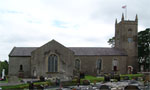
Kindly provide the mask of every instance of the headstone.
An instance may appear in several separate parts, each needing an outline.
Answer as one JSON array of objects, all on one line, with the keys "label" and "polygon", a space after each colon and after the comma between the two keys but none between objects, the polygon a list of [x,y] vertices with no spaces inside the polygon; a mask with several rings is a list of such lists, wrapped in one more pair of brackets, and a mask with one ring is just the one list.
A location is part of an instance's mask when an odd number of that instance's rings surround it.
[{"label": "headstone", "polygon": [[33,90],[44,90],[44,86],[42,85],[38,85],[34,86],[34,89],[30,89]]},{"label": "headstone", "polygon": [[138,84],[138,81],[137,81],[133,79],[133,80],[130,81],[130,84]]},{"label": "headstone", "polygon": [[142,77],[138,77],[138,81],[143,81],[143,78]]},{"label": "headstone", "polygon": [[81,71],[80,76],[81,80],[83,78],[85,78],[85,74],[82,72]]},{"label": "headstone", "polygon": [[141,90],[137,87],[139,86],[129,85],[125,87],[124,90]]},{"label": "headstone", "polygon": [[45,81],[45,78],[42,76],[40,76],[40,80],[41,82]]},{"label": "headstone", "polygon": [[146,81],[150,81],[150,73],[145,75],[145,79]]},{"label": "headstone", "polygon": [[120,81],[120,75],[116,74],[118,75],[114,75],[114,79],[117,79],[115,80]]},{"label": "headstone", "polygon": [[117,76],[116,80],[117,78],[117,81],[120,81],[120,76]]},{"label": "headstone", "polygon": [[8,79],[8,83],[19,83],[20,82],[18,77],[16,76],[10,76]]},{"label": "headstone", "polygon": [[88,80],[83,80],[83,85],[90,85],[90,81]]},{"label": "headstone", "polygon": [[4,81],[5,75],[5,69],[3,69],[2,72],[2,78]]},{"label": "headstone", "polygon": [[34,88],[34,84],[30,82],[29,85],[29,90],[33,90]]},{"label": "headstone", "polygon": [[127,80],[129,80],[129,78],[130,77],[126,76],[122,79]]},{"label": "headstone", "polygon": [[98,89],[101,90],[111,90],[109,86],[105,85],[103,85]]},{"label": "headstone", "polygon": [[60,86],[60,79],[56,78],[56,86]]},{"label": "headstone", "polygon": [[110,76],[111,79],[114,79],[114,73],[111,73]]},{"label": "headstone", "polygon": [[108,76],[104,76],[104,81],[107,81],[105,82],[110,81],[110,77]]},{"label": "headstone", "polygon": [[81,85],[80,84],[80,78],[81,77],[77,78],[77,84]]}]

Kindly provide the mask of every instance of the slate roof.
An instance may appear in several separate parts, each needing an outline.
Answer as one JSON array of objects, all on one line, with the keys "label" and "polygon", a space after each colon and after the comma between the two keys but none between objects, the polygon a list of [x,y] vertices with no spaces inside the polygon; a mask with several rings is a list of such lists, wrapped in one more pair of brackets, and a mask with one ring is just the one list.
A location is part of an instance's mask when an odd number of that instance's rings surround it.
[{"label": "slate roof", "polygon": [[[67,47],[75,53],[75,55],[90,55],[88,56],[92,55],[107,56],[126,56],[127,55],[125,51],[123,50],[118,49],[114,48],[108,48],[94,47]],[[31,52],[39,47],[14,47],[12,51],[10,52],[9,56],[31,56]]]},{"label": "slate roof", "polygon": [[118,55],[125,56],[127,55],[125,51],[123,50],[118,49],[114,48],[109,48],[95,47],[73,47],[69,48],[73,51],[74,51],[75,55],[96,55],[105,56],[109,56],[110,54],[110,56],[114,55],[114,56]]},{"label": "slate roof", "polygon": [[36,49],[38,48],[36,47],[14,47],[10,53],[9,56],[31,56],[31,52],[35,50]]}]

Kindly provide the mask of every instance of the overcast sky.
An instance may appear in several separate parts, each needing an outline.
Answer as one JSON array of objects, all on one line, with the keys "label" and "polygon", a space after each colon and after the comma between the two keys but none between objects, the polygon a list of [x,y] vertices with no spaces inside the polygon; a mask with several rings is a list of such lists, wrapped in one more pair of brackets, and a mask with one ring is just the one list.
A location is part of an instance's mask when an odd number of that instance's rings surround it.
[{"label": "overcast sky", "polygon": [[116,17],[119,23],[121,18],[121,14],[125,12],[125,9],[122,9],[122,6],[127,5],[127,19],[131,20],[135,20],[136,13],[139,19],[138,31],[140,31],[150,27],[150,11],[149,7],[150,3],[150,0],[0,0],[0,60],[8,60],[8,55],[14,46],[19,47],[39,47],[53,39],[54,39],[62,44],[67,47],[110,47],[107,42],[109,38],[113,37],[115,28],[114,27]]}]

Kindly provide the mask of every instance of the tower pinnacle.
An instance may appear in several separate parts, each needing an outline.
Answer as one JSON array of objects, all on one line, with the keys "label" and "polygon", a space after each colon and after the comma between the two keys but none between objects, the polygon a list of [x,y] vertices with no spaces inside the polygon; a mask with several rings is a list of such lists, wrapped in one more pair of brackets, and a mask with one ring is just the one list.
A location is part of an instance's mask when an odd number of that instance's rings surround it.
[{"label": "tower pinnacle", "polygon": [[138,21],[138,17],[136,13],[135,21]]},{"label": "tower pinnacle", "polygon": [[122,13],[122,21],[124,21],[124,13]]},{"label": "tower pinnacle", "polygon": [[117,24],[117,18],[115,21],[115,24]]}]

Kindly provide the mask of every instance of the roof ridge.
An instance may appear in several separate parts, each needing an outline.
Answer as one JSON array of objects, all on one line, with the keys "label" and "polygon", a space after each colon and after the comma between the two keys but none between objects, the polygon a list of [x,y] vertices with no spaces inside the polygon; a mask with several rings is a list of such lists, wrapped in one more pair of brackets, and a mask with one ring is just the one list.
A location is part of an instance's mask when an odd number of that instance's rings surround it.
[{"label": "roof ridge", "polygon": [[9,54],[8,56],[12,56],[11,55],[15,49],[17,47],[13,47],[13,48]]},{"label": "roof ridge", "polygon": [[69,48],[112,48],[110,47],[66,47]]},{"label": "roof ridge", "polygon": [[38,47],[15,47],[18,48],[40,48]]}]

